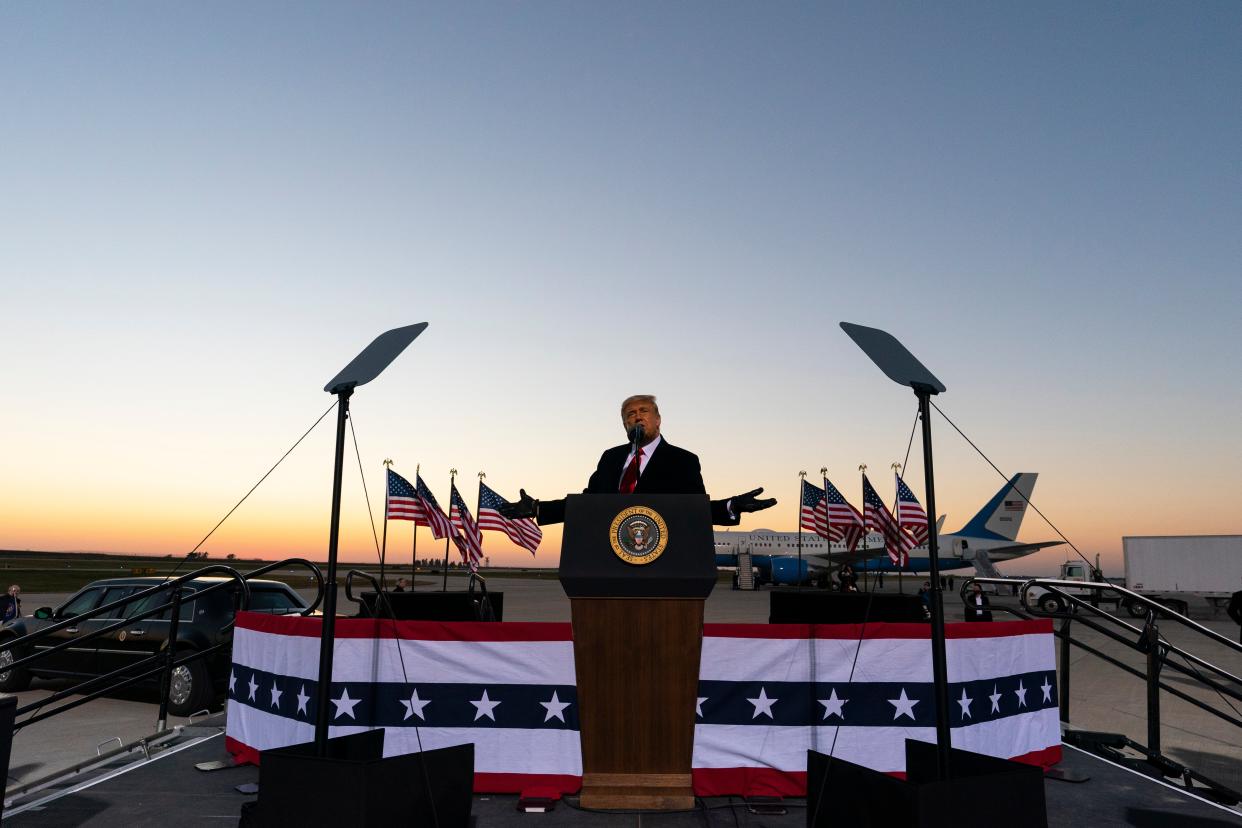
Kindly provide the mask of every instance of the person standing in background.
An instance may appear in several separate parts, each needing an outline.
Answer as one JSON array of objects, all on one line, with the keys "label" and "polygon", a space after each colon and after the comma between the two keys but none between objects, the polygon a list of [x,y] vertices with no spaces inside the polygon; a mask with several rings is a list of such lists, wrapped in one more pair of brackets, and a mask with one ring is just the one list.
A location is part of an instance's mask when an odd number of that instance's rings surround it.
[{"label": "person standing in background", "polygon": [[966,598],[965,609],[965,620],[969,622],[974,621],[991,621],[992,617],[987,596],[983,594],[981,585],[977,582],[970,585],[970,590]]},{"label": "person standing in background", "polygon": [[6,623],[21,616],[20,585],[12,584],[8,589],[7,593],[0,597],[0,623]]}]

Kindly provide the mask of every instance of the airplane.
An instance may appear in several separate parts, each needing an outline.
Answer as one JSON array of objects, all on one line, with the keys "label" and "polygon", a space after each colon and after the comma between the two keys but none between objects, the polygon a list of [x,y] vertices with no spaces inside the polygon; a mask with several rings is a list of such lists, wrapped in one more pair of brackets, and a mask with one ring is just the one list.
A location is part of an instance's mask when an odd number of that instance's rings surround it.
[{"label": "airplane", "polygon": [[[798,557],[799,533],[757,529],[743,532],[725,530],[714,532],[717,568],[737,569],[739,553],[750,552],[752,566],[758,570],[756,583],[793,584],[828,578],[830,572],[849,562],[858,573],[926,572],[931,567],[926,543],[913,550],[907,566],[898,568],[885,553],[883,535],[871,531],[851,553],[843,543],[833,542],[806,530],[801,533],[801,568]],[[942,572],[973,567],[978,574],[993,577],[1000,575],[994,563],[1023,557],[1044,548],[1059,545],[1064,541],[1021,543],[1015,542],[1039,473],[1019,473],[1012,478],[957,532],[941,534],[945,518],[942,514],[937,522],[939,568]]]}]

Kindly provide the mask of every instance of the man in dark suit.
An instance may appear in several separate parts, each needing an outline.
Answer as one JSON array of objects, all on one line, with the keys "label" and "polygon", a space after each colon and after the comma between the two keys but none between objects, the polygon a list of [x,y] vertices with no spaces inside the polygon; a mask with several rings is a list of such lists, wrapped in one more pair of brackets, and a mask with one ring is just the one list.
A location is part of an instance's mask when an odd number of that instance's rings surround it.
[{"label": "man in dark suit", "polygon": [[[626,399],[621,408],[622,423],[632,442],[604,451],[584,493],[706,494],[698,458],[695,454],[670,444],[660,433],[661,419],[655,397],[651,395],[637,395]],[[742,513],[762,510],[775,505],[776,499],[757,499],[763,490],[759,488],[725,500],[711,501],[712,522],[719,525],[737,525]],[[535,517],[541,526],[564,521],[565,499],[541,502],[532,498],[522,489],[520,499],[501,510],[507,518]]]}]

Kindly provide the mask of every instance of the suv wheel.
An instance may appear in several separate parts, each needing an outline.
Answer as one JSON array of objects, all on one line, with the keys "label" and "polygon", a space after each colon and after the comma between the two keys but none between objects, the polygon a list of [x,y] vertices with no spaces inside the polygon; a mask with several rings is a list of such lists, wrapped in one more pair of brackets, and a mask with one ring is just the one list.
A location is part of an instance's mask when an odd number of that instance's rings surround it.
[{"label": "suv wheel", "polygon": [[31,680],[30,672],[24,667],[4,669],[23,655],[7,648],[0,651],[0,691],[9,693],[21,691],[28,688]]},{"label": "suv wheel", "polygon": [[179,665],[172,670],[169,687],[168,709],[171,714],[179,716],[187,716],[206,709],[212,700],[212,690],[210,677],[203,659],[196,659],[185,664]]}]

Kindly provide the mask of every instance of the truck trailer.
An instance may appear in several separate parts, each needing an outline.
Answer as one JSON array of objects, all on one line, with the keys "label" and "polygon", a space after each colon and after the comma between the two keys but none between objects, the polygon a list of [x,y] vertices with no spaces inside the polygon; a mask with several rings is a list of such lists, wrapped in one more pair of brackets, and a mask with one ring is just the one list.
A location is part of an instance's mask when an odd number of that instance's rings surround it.
[{"label": "truck trailer", "polygon": [[[1242,535],[1184,535],[1180,536],[1127,536],[1122,538],[1125,570],[1125,582],[1128,589],[1163,604],[1184,615],[1206,608],[1213,616],[1224,611],[1233,592],[1242,590]],[[1141,606],[1130,606],[1129,611],[1136,616],[1144,615]]]},{"label": "truck trailer", "polygon": [[[1185,616],[1216,617],[1224,612],[1233,592],[1242,590],[1242,535],[1182,535],[1178,536],[1126,536],[1122,538],[1125,573],[1124,581],[1114,578],[1107,579]],[[1059,580],[1089,582],[1102,576],[1083,561],[1072,560],[1061,564]],[[1037,588],[1031,598],[1045,611],[1052,612],[1064,609],[1061,600],[1051,593]],[[1068,593],[1085,600],[1094,593],[1105,603],[1115,600],[1116,592],[1067,589]],[[1121,599],[1119,606],[1135,618],[1146,615],[1146,605]]]}]

